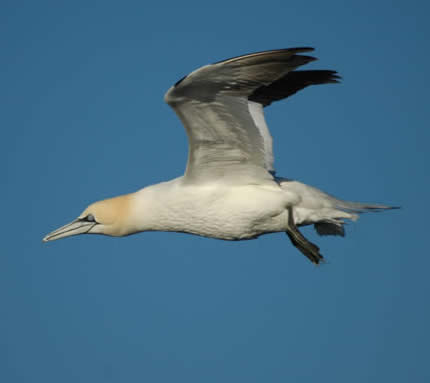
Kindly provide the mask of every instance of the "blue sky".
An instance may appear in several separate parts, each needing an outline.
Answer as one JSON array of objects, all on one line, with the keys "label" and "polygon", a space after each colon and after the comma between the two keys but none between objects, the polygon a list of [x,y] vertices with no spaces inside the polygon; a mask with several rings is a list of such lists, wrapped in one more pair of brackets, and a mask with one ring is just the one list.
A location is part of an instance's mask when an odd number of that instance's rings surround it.
[{"label": "blue sky", "polygon": [[[429,382],[428,353],[430,318],[428,276],[430,264],[427,236],[429,181],[429,100],[428,5],[421,1],[338,2],[236,1],[210,2],[73,1],[4,1],[0,7],[0,83],[2,139],[0,143],[2,182],[0,281],[0,381],[5,382],[294,382]],[[177,117],[163,101],[164,92],[179,78],[202,65],[248,52],[305,45],[316,47],[318,60],[307,68],[335,69],[343,76],[343,84],[313,87],[266,109],[266,117],[275,140],[276,167],[279,175],[301,180],[345,199],[401,205],[402,210],[366,215],[347,227],[347,238],[319,238],[310,227],[303,231],[318,244],[329,263],[316,268],[281,234],[267,235],[256,240],[232,243],[173,233],[146,233],[119,239],[85,235],[43,245],[42,236],[74,218],[92,201],[124,193],[181,175],[187,156],[186,136]]]}]

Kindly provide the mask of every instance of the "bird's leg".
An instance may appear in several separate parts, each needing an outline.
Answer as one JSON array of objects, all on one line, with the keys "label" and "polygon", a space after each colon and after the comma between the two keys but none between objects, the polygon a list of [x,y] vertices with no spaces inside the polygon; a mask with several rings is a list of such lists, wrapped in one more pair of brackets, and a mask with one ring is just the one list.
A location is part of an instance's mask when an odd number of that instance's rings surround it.
[{"label": "bird's leg", "polygon": [[312,263],[319,264],[323,260],[323,256],[319,252],[319,247],[307,240],[301,233],[298,229],[294,221],[293,215],[293,211],[290,206],[288,209],[288,228],[286,231],[286,233],[295,247],[299,249]]}]

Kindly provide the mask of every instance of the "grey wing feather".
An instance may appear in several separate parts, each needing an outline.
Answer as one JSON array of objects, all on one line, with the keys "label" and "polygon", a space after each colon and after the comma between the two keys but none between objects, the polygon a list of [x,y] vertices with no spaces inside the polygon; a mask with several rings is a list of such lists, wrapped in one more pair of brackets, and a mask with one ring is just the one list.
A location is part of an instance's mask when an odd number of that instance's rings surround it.
[{"label": "grey wing feather", "polygon": [[310,71],[294,72],[295,68],[317,59],[300,54],[314,49],[304,47],[267,51],[236,57],[199,68],[180,80],[166,93],[165,100],[173,108],[184,125],[189,139],[189,155],[184,179],[193,182],[228,176],[248,176],[252,178],[269,178],[273,169],[272,139],[264,119],[263,108],[273,102],[287,97],[309,85],[333,82],[337,82],[338,78],[334,71]]}]

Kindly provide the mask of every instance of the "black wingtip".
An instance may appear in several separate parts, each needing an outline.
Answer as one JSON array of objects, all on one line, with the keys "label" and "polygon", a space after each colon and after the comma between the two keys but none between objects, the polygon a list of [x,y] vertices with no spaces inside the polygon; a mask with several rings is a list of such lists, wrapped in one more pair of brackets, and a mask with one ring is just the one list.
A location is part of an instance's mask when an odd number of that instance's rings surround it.
[{"label": "black wingtip", "polygon": [[304,63],[300,65],[304,65],[311,62],[316,61],[319,59],[313,56],[301,55],[296,56],[301,58],[299,59]]},{"label": "black wingtip", "polygon": [[329,70],[325,70],[324,73],[325,71],[327,75],[326,78],[326,82],[324,83],[341,83],[341,82],[343,78],[339,75],[337,71]]},{"label": "black wingtip", "polygon": [[288,48],[284,49],[293,52],[298,52],[296,53],[303,52],[308,52],[313,51],[316,49],[313,47],[297,47],[293,48]]},{"label": "black wingtip", "polygon": [[[330,70],[296,70],[287,73],[287,74],[270,85],[258,88],[249,96],[249,100],[257,102],[264,106],[268,106],[273,102],[286,98],[307,87],[312,85],[331,84],[341,83],[341,78],[336,71]],[[295,56],[301,58],[304,56]]]}]

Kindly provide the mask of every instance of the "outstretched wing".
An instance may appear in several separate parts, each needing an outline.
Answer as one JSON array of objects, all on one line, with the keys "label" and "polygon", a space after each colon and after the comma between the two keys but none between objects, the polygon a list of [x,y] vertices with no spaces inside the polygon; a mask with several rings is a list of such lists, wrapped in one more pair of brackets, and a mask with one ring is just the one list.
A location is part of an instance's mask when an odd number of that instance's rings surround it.
[{"label": "outstretched wing", "polygon": [[189,150],[188,161],[184,179],[188,182],[203,182],[221,177],[236,178],[243,182],[244,178],[255,180],[271,177],[270,173],[274,172],[273,163],[272,139],[264,118],[263,107],[269,105],[274,101],[283,99],[310,85],[339,82],[335,71],[318,70],[304,71],[296,71],[294,69],[317,59],[299,53],[310,52],[314,48],[291,48],[259,52],[233,58],[202,67],[178,81],[165,95],[165,100],[175,111],[185,127],[189,141]]}]

